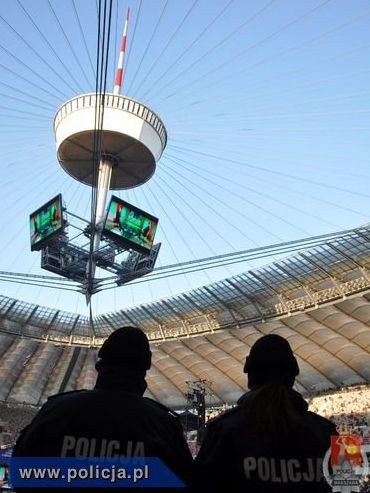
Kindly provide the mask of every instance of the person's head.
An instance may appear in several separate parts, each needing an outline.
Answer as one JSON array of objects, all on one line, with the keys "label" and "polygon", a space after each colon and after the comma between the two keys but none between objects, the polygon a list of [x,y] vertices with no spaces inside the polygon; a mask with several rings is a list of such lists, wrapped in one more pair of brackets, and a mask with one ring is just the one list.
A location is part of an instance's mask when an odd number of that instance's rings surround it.
[{"label": "person's head", "polygon": [[271,383],[277,383],[284,384],[290,387],[294,385],[295,378],[299,373],[299,369],[297,361],[287,340],[280,336],[275,334],[270,334],[262,337],[255,342],[251,349],[244,366],[244,373],[248,373],[248,384],[249,388],[253,389],[259,386]]},{"label": "person's head", "polygon": [[96,369],[99,373],[107,371],[123,374],[137,374],[145,377],[145,372],[151,368],[151,358],[152,354],[150,350],[148,338],[143,331],[135,327],[128,326],[120,328],[113,332],[104,342],[98,353],[99,360],[96,364]]}]

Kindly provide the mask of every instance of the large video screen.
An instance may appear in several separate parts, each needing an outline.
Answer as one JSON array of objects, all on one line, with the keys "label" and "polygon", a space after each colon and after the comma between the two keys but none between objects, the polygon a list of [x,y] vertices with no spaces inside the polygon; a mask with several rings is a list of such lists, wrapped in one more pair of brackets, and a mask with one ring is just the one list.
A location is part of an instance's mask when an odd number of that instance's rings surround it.
[{"label": "large video screen", "polygon": [[43,247],[51,237],[61,232],[63,228],[62,199],[61,193],[30,215],[30,230],[31,250],[37,250]]},{"label": "large video screen", "polygon": [[158,219],[145,212],[112,195],[108,210],[107,216],[104,228],[104,234],[110,236],[119,242],[124,246],[143,253],[149,253],[152,247],[158,223]]}]

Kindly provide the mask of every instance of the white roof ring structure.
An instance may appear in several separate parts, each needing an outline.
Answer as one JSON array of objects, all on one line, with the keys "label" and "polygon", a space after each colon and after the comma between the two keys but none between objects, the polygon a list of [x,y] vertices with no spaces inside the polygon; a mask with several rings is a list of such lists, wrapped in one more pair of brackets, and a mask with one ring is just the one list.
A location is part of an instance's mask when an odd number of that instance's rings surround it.
[{"label": "white roof ring structure", "polygon": [[40,405],[49,395],[78,388],[92,388],[96,374],[94,368],[98,348],[109,333],[120,326],[133,324],[141,327],[150,338],[153,354],[153,366],[148,375],[149,395],[175,409],[183,408],[186,403],[187,382],[202,379],[209,381],[213,395],[207,397],[209,405],[235,402],[247,386],[242,370],[243,362],[252,344],[264,334],[277,333],[288,339],[297,357],[301,371],[296,383],[297,389],[305,394],[370,381],[370,226],[364,226],[351,234],[268,265],[183,294],[123,311],[97,316],[94,321],[94,334],[86,317],[20,301],[2,296],[0,302],[0,401]]},{"label": "white roof ring structure", "polygon": [[110,188],[115,189],[129,188],[143,184],[152,176],[155,170],[156,161],[160,159],[167,142],[167,134],[163,123],[157,115],[147,106],[131,98],[110,93],[102,94],[89,93],[74,97],[63,104],[56,113],[54,120],[54,127],[58,159],[62,167],[74,178],[88,185],[93,182],[93,171],[91,163],[96,135],[94,123],[98,107],[104,108],[104,117],[102,143],[102,149],[108,149],[115,161]]}]

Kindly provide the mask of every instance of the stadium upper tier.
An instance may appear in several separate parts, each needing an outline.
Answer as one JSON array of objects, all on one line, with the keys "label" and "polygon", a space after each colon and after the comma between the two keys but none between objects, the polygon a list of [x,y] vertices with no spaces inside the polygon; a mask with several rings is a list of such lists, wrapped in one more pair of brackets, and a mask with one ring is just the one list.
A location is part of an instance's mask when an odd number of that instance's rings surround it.
[{"label": "stadium upper tier", "polygon": [[274,332],[288,338],[298,358],[301,373],[297,380],[297,389],[307,394],[324,389],[370,381],[370,273],[368,269],[370,256],[370,228],[366,226],[325,244],[257,269],[169,298],[114,313],[97,316],[91,329],[88,318],[4,297],[0,299],[0,401],[21,402],[39,405],[51,394],[78,388],[91,388],[95,379],[94,365],[97,357],[97,349],[107,335],[116,328],[125,325],[138,325],[147,333],[152,345],[154,365],[148,376],[150,394],[173,408],[179,408],[185,405],[186,382],[201,379],[210,381],[213,395],[208,397],[208,404],[232,403],[241,395],[246,385],[245,377],[242,373],[242,363],[251,346],[261,335]]}]

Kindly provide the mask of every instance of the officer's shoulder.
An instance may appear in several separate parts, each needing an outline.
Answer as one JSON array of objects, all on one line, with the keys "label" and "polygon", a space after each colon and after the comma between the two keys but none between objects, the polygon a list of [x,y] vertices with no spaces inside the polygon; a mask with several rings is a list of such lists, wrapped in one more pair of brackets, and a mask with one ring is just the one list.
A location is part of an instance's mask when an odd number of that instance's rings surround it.
[{"label": "officer's shoulder", "polygon": [[145,401],[159,412],[166,414],[177,420],[179,420],[179,416],[176,412],[162,404],[155,400],[148,397],[144,397]]},{"label": "officer's shoulder", "polygon": [[81,389],[79,390],[75,390],[71,391],[63,392],[49,396],[47,400],[47,402],[51,402],[52,403],[59,399],[64,399],[69,397],[73,397],[78,395],[82,395],[91,392],[85,389]]},{"label": "officer's shoulder", "polygon": [[308,414],[312,420],[317,426],[322,426],[320,427],[325,428],[333,432],[336,430],[336,425],[330,420],[320,415],[310,411],[308,411]]}]

